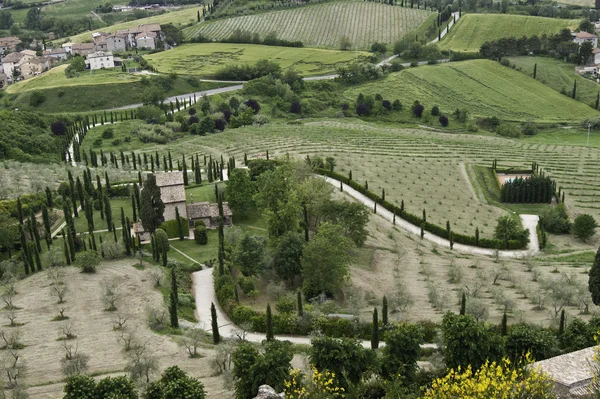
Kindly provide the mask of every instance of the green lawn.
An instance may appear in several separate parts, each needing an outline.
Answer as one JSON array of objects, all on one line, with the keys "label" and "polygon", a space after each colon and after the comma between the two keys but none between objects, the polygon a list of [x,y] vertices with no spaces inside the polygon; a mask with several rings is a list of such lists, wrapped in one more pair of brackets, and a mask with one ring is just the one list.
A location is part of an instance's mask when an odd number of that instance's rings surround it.
[{"label": "green lawn", "polygon": [[[131,220],[133,216],[131,204],[131,199],[111,199],[110,201],[112,212],[112,220],[116,227],[121,227],[121,223],[120,219],[121,215],[121,207],[123,207],[126,216]],[[79,217],[74,218],[76,231],[79,233],[88,231],[88,226],[84,211],[79,211]],[[93,215],[94,223],[94,230],[102,230],[107,229],[106,219],[102,220],[101,217],[100,211],[94,211]],[[118,230],[118,236],[121,234]]]},{"label": "green lawn", "polygon": [[451,29],[449,34],[443,38],[439,45],[440,49],[450,49],[454,51],[478,52],[483,42],[509,37],[520,38],[524,36],[530,37],[534,35],[555,34],[564,28],[576,28],[581,20],[572,20],[527,16],[499,14],[467,14],[462,16],[455,26]]},{"label": "green lawn", "polygon": [[266,59],[278,63],[283,69],[292,68],[307,76],[334,73],[337,67],[344,65],[355,60],[357,56],[362,60],[371,54],[363,52],[358,53],[333,50],[268,46],[247,44],[203,43],[201,44],[186,44],[167,51],[152,54],[146,57],[147,61],[159,71],[165,73],[191,74],[206,77],[212,76],[220,69],[227,65],[235,64],[244,65],[251,65],[260,60]]},{"label": "green lawn", "polygon": [[391,7],[386,3],[354,1],[339,1],[287,9],[198,23],[183,30],[186,39],[191,39],[200,35],[217,40],[229,37],[235,30],[240,29],[260,34],[261,38],[274,31],[279,38],[292,41],[302,41],[307,47],[320,47],[339,48],[342,36],[347,36],[352,44],[352,49],[369,49],[374,42],[392,43],[408,33],[417,30],[433,13],[422,9],[403,7]]},{"label": "green lawn", "polygon": [[[192,188],[186,188],[186,198],[188,203],[195,202],[209,202],[213,203],[216,202],[214,189],[215,183],[208,183],[204,182],[201,186],[197,186]],[[218,185],[220,190],[225,190],[225,182],[219,182]]]},{"label": "green lawn", "polygon": [[[208,242],[206,245],[199,245],[193,240],[182,240],[184,241],[174,240],[170,241],[171,246],[183,252],[197,261],[201,263],[206,263],[206,262],[217,258],[218,254],[218,231],[216,230],[207,230]],[[173,254],[176,258],[180,259],[186,263],[191,262],[186,258],[181,256],[180,254],[174,255],[177,252],[171,249],[168,255],[170,258]]]},{"label": "green lawn", "polygon": [[[583,128],[564,129],[558,128],[554,129],[544,130],[533,136],[525,136],[524,139],[525,143],[550,145],[569,146],[579,146],[584,147],[588,144],[587,137],[587,129]],[[591,130],[589,140],[589,146],[592,148],[600,148],[600,132]]]},{"label": "green lawn", "polygon": [[[10,95],[9,107],[17,107],[23,110],[32,110],[47,113],[62,113],[85,112],[107,109],[143,102],[144,94],[151,86],[140,80],[137,76],[124,73],[117,70],[111,71],[101,71],[97,74],[85,73],[78,78],[66,79],[61,71],[50,70],[47,78],[45,73],[35,79],[24,81],[24,85],[12,89],[14,94]],[[173,83],[172,89],[166,92],[164,96],[170,96],[212,89],[231,85],[226,83],[204,82],[199,82],[182,77],[178,77]],[[46,96],[45,101],[36,107],[31,107],[29,100],[33,91],[40,91]]]},{"label": "green lawn", "polygon": [[344,93],[350,99],[356,99],[360,93],[375,95],[379,93],[389,100],[399,99],[407,108],[417,99],[428,109],[437,104],[443,112],[451,113],[458,108],[467,109],[473,116],[495,116],[501,119],[521,121],[533,120],[540,121],[577,121],[589,117],[600,116],[599,112],[586,105],[560,94],[546,86],[510,68],[503,66],[496,62],[487,60],[472,60],[406,69],[398,73],[394,73],[381,80],[351,88]]},{"label": "green lawn", "polygon": [[574,64],[570,64],[553,58],[545,57],[525,57],[508,57],[511,64],[515,65],[516,69],[528,76],[532,77],[534,66],[537,63],[536,80],[559,92],[571,95],[575,79],[577,82],[576,99],[588,105],[595,106],[596,96],[600,90],[600,86],[595,81],[581,77],[576,73]]}]

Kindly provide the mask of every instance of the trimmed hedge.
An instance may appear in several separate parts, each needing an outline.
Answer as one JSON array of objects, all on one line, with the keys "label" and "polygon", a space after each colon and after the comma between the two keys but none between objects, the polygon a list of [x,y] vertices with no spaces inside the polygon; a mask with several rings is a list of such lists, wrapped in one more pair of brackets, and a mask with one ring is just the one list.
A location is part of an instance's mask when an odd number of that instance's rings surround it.
[{"label": "trimmed hedge", "polygon": [[202,225],[196,225],[194,232],[194,238],[196,243],[200,245],[206,245],[208,240],[207,234],[206,227]]},{"label": "trimmed hedge", "polygon": [[[423,230],[448,240],[449,234],[445,227],[439,226],[428,222],[424,222],[422,218],[412,214],[389,202],[384,200],[378,195],[368,190],[362,185],[344,175],[325,169],[315,168],[316,173],[332,178],[348,185],[360,193],[364,195],[397,216],[416,226],[423,226]],[[520,240],[509,240],[506,246],[503,240],[480,238],[476,243],[476,238],[473,236],[452,232],[454,243],[493,249],[522,249],[526,247],[527,242]]]},{"label": "trimmed hedge", "polygon": [[[164,230],[169,238],[179,238],[179,234],[177,220],[170,220],[165,222],[161,224],[160,229]],[[185,218],[181,217],[180,218],[184,231],[184,235],[187,236],[189,231],[188,222]]]}]

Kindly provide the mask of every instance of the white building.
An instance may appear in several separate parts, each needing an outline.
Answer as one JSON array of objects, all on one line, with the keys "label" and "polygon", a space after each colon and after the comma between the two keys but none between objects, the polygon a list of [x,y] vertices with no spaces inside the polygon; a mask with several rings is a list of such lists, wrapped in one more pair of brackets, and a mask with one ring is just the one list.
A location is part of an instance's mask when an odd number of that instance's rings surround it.
[{"label": "white building", "polygon": [[598,36],[584,31],[581,31],[574,34],[573,39],[574,42],[580,45],[586,42],[591,42],[593,46],[594,47],[598,47]]},{"label": "white building", "polygon": [[88,55],[86,61],[86,65],[88,65],[90,70],[95,70],[109,68],[114,68],[115,66],[113,54],[108,52],[97,51]]}]

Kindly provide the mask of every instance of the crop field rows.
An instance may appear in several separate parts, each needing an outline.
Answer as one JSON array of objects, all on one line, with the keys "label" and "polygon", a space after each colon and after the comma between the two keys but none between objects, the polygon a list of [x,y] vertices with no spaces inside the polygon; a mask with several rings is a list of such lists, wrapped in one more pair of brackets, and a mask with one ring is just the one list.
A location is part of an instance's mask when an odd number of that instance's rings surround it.
[{"label": "crop field rows", "polygon": [[238,17],[202,23],[184,30],[184,34],[187,40],[200,35],[217,40],[227,38],[237,29],[258,33],[263,37],[270,32],[276,32],[279,38],[295,41],[300,40],[307,46],[330,47],[339,47],[341,37],[347,35],[354,46],[360,49],[366,49],[375,41],[390,43],[398,39],[406,33],[418,28],[431,14],[427,11],[367,2],[341,2],[324,4],[289,10],[278,11],[262,14]]}]

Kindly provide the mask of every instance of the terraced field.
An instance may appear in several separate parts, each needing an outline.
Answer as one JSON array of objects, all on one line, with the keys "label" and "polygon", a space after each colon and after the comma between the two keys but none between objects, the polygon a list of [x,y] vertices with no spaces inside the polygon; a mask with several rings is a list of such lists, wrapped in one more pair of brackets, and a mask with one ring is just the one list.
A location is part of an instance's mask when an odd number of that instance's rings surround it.
[{"label": "terraced field", "polygon": [[[455,231],[472,234],[477,226],[485,237],[491,237],[496,218],[511,208],[502,209],[488,204],[475,177],[473,165],[490,166],[495,158],[501,166],[526,166],[536,160],[566,191],[566,201],[572,216],[582,212],[591,213],[600,221],[600,208],[594,203],[600,196],[600,149],[539,144],[490,136],[480,136],[456,134],[444,134],[417,129],[381,128],[353,120],[343,121],[317,121],[294,126],[280,124],[227,130],[223,133],[201,137],[189,136],[169,144],[172,153],[210,153],[214,156],[234,156],[241,160],[246,152],[250,158],[269,152],[272,157],[288,154],[302,158],[308,155],[334,156],[338,164],[337,170],[344,174],[352,170],[353,178],[360,182],[368,181],[370,189],[376,192],[386,189],[386,199],[396,203],[404,199],[406,208],[417,215],[426,208],[428,220],[443,225],[450,220]],[[143,149],[150,153],[167,151],[164,146],[155,145]],[[515,210],[521,212],[539,212],[539,206],[535,205],[530,210],[525,205]],[[597,245],[599,241],[593,240],[591,245]]]},{"label": "terraced field", "polygon": [[306,76],[334,73],[337,67],[348,63],[352,61],[370,56],[370,53],[359,52],[361,53],[309,48],[296,48],[258,45],[209,43],[189,44],[179,46],[174,49],[149,55],[145,57],[159,72],[198,75],[204,77],[209,77],[226,65],[234,64],[243,65],[250,65],[265,59],[278,63],[284,70],[291,67]]},{"label": "terraced field", "polygon": [[579,20],[571,20],[526,16],[499,14],[465,14],[457,23],[450,32],[440,43],[440,48],[458,51],[478,52],[483,42],[509,37],[519,37],[548,34],[547,35],[558,33],[562,28],[574,28],[578,26],[580,22]]},{"label": "terraced field", "polygon": [[399,98],[403,104],[410,105],[417,99],[429,109],[434,105],[438,105],[443,112],[449,114],[458,108],[465,108],[474,116],[495,116],[502,119],[512,120],[561,121],[575,121],[594,116],[600,116],[600,113],[589,106],[561,94],[521,73],[493,61],[485,60],[473,60],[407,69],[390,75],[383,80],[354,87],[345,93],[349,99],[355,99],[361,93],[373,95],[379,93],[389,99]]},{"label": "terraced field", "polygon": [[400,7],[392,7],[386,4],[366,2],[336,2],[285,10],[200,23],[194,26],[184,29],[184,35],[188,39],[201,35],[213,39],[223,39],[229,36],[237,29],[258,33],[263,37],[270,32],[276,32],[279,38],[295,41],[300,40],[307,46],[328,47],[339,48],[341,36],[348,36],[355,47],[362,49],[368,49],[374,41],[392,43],[407,33],[418,28],[432,13],[427,11]]}]

